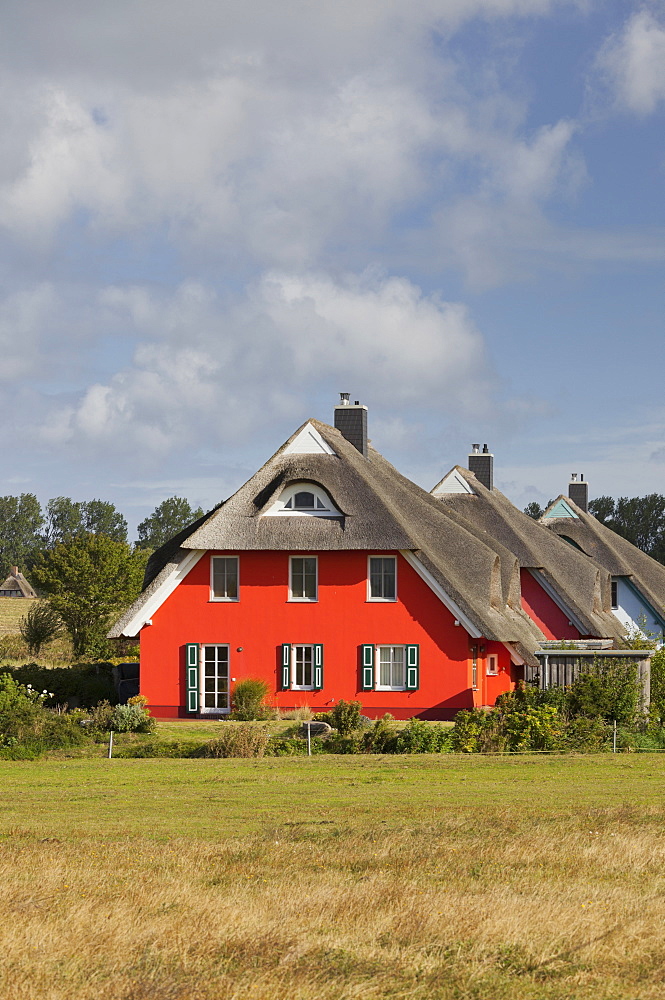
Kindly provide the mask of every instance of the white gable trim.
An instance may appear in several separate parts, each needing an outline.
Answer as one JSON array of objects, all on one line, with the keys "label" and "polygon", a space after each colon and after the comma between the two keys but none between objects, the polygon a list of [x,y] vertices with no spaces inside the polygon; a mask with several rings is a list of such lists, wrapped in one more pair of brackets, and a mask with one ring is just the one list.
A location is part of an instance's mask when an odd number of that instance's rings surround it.
[{"label": "white gable trim", "polygon": [[453,600],[419,559],[410,550],[400,550],[401,555],[423,580],[467,631],[472,638],[480,638],[483,634]]},{"label": "white gable trim", "polygon": [[336,456],[334,451],[312,424],[308,422],[284,450],[283,454],[324,454]]},{"label": "white gable trim", "polygon": [[124,627],[121,634],[130,637],[136,636],[142,627],[148,623],[154,614],[161,606],[203,556],[207,550],[191,550],[183,559],[168,575],[154,592],[141,606],[130,620]]},{"label": "white gable trim", "polygon": [[522,656],[516,651],[511,643],[505,642],[503,644],[508,651],[510,655],[511,661],[514,665],[520,666],[524,666],[526,662]]},{"label": "white gable trim", "polygon": [[466,480],[457,469],[453,468],[440,482],[432,491],[432,495],[436,496],[452,494],[464,494],[475,495],[473,490]]}]

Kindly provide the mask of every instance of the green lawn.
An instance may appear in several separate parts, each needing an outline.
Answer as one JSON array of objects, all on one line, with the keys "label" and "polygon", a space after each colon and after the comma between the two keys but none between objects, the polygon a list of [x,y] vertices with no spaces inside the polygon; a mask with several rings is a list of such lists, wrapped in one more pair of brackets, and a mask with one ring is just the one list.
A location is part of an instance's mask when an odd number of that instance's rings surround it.
[{"label": "green lawn", "polygon": [[76,837],[81,836],[110,837],[139,835],[163,838],[174,834],[214,838],[255,832],[298,819],[326,820],[360,829],[369,826],[432,822],[453,812],[474,817],[481,811],[488,821],[511,810],[520,822],[568,817],[577,825],[596,812],[629,808],[650,822],[650,810],[665,807],[665,760],[656,754],[491,758],[478,755],[461,757],[451,755],[377,756],[203,760],[75,760],[29,763],[0,761],[0,830],[23,830],[38,836]]}]

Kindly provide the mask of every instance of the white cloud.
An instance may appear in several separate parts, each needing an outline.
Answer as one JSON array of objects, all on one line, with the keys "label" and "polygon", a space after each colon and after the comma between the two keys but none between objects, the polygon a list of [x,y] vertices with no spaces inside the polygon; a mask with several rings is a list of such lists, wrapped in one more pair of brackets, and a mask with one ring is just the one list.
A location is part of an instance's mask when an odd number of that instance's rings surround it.
[{"label": "white cloud", "polygon": [[250,289],[244,302],[231,307],[202,285],[185,284],[172,296],[157,296],[145,289],[109,289],[103,296],[104,308],[132,318],[144,338],[130,366],[114,375],[107,383],[95,383],[73,404],[57,407],[43,423],[41,435],[49,444],[123,452],[130,443],[152,459],[179,448],[235,442],[248,436],[268,420],[301,417],[317,394],[348,383],[362,388],[364,400],[388,414],[395,404],[445,413],[479,412],[490,405],[492,394],[483,341],[463,306],[424,295],[407,279],[372,275],[335,281],[326,275],[270,273]]},{"label": "white cloud", "polygon": [[647,9],[642,9],[631,16],[626,22],[621,31],[611,36],[600,53],[598,64],[607,77],[619,106],[642,115],[652,112],[665,97],[665,25]]}]

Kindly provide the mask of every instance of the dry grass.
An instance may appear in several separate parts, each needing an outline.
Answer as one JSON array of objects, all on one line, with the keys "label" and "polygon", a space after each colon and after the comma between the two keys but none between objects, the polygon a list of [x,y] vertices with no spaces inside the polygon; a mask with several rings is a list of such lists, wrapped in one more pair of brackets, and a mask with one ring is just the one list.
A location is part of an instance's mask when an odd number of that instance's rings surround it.
[{"label": "dry grass", "polygon": [[650,1000],[662,997],[665,968],[665,813],[660,798],[665,761],[640,759],[477,761],[432,758],[360,760],[74,762],[0,765],[5,836],[0,841],[0,995],[7,1000],[209,1000],[247,998],[262,1000],[445,1000]]},{"label": "dry grass", "polygon": [[[31,606],[39,601],[39,598],[0,598],[0,663],[17,665],[37,659],[30,654],[27,646],[20,636],[19,629],[20,622],[27,614]],[[69,665],[72,661],[72,647],[70,637],[62,637],[46,645],[38,659],[41,664],[49,666]]]}]

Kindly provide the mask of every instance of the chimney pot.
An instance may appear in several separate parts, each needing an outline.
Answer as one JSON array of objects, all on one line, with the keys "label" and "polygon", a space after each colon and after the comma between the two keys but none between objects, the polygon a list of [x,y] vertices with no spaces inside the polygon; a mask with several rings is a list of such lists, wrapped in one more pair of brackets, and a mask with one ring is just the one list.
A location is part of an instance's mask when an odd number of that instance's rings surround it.
[{"label": "chimney pot", "polygon": [[341,392],[340,395],[340,404],[338,405],[349,405],[349,400],[350,394],[348,393]]},{"label": "chimney pot", "polygon": [[479,443],[476,443],[472,444],[472,453],[475,454],[479,454],[480,452],[480,445]]},{"label": "chimney pot", "polygon": [[488,454],[489,453],[488,446],[486,443],[483,446],[483,452],[484,454]]}]

